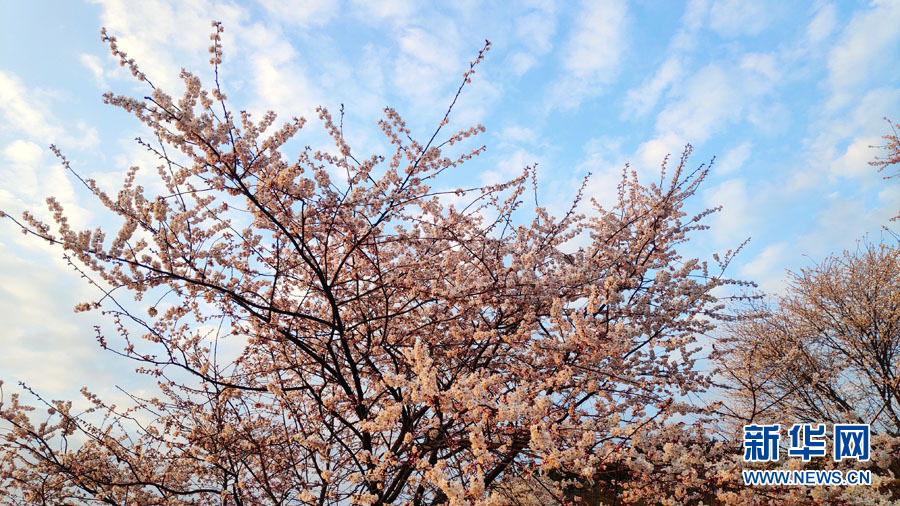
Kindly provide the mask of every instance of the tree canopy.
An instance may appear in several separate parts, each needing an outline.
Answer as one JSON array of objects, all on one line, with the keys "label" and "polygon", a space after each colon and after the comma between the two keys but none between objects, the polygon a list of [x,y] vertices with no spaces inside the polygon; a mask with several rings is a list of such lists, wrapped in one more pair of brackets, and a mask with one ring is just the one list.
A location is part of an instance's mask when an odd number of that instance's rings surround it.
[{"label": "tree canopy", "polygon": [[[42,401],[50,416],[42,422],[17,393],[3,397],[0,415],[12,428],[0,446],[0,485],[5,503],[214,504],[507,504],[513,492],[501,483],[550,484],[544,492],[564,502],[569,487],[616,481],[673,458],[670,448],[660,453],[655,442],[682,432],[684,415],[697,409],[683,401],[711,384],[697,365],[697,337],[711,329],[726,307],[713,290],[731,282],[722,275],[730,256],[713,268],[678,251],[714,209],[687,216],[683,207],[707,175],[707,168],[688,169],[690,146],[674,164],[663,162],[660,181],[642,185],[634,172],[624,171],[615,205],[607,209],[575,192],[570,210],[557,218],[541,205],[526,213],[531,187],[538,192],[533,167],[505,184],[441,191],[441,175],[478,155],[484,147],[459,148],[484,130],[480,125],[446,134],[452,104],[428,140],[417,141],[397,111],[387,107],[379,124],[393,152],[363,156],[345,142],[340,121],[320,107],[317,117],[333,142],[331,149],[302,149],[288,157],[286,143],[302,134],[306,120],[296,117],[277,128],[273,111],[258,119],[232,108],[218,80],[223,26],[214,22],[211,64],[217,78],[207,89],[194,74],[183,70],[184,93],[177,97],[157,88],[107,32],[102,33],[112,52],[150,91],[143,99],[107,93],[103,101],[130,113],[147,127],[150,141],[138,140],[158,158],[158,184],[146,188],[137,183],[140,167],[131,167],[119,193],[112,195],[69,163],[61,146],[52,148],[62,162],[122,225],[118,230],[73,230],[59,201],[47,199],[54,222],[44,222],[29,213],[10,219],[25,232],[54,244],[101,292],[97,300],[81,303],[76,310],[101,311],[116,323],[116,336],[97,331],[101,346],[139,364],[139,371],[158,381],[159,393],[120,409],[85,391],[94,409],[76,414],[68,401]],[[634,499],[653,492],[654,478],[625,484]],[[490,47],[488,42],[464,74],[457,97]],[[686,495],[677,479],[668,493]],[[530,477],[561,476],[552,483]]]}]

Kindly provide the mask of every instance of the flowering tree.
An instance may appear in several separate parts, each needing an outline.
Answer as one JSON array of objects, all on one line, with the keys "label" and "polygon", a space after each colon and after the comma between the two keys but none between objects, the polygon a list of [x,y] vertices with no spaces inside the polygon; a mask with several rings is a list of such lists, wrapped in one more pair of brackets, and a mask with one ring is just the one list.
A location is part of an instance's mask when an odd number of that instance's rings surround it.
[{"label": "flowering tree", "polygon": [[[484,147],[453,154],[459,143],[484,130],[478,126],[441,137],[453,105],[426,142],[416,141],[398,113],[388,108],[379,124],[394,152],[363,158],[345,143],[341,127],[324,107],[317,112],[335,147],[332,151],[301,150],[291,162],[283,156],[284,144],[300,132],[305,120],[296,118],[276,129],[271,111],[256,122],[248,113],[233,114],[218,81],[221,24],[214,23],[212,58],[216,84],[205,90],[196,76],[182,71],[185,91],[178,99],[155,87],[104,30],[111,52],[153,91],[142,100],[107,93],[105,102],[124,109],[146,125],[156,142],[141,142],[159,158],[160,193],[153,195],[136,183],[138,167],[130,168],[121,191],[113,197],[79,174],[55,147],[59,159],[122,224],[111,239],[102,229],[73,231],[58,200],[47,199],[55,225],[28,214],[10,220],[24,231],[60,247],[67,259],[103,291],[101,299],[80,304],[75,310],[99,310],[116,321],[116,337],[97,332],[101,346],[139,363],[141,372],[158,380],[160,394],[121,411],[86,391],[94,412],[76,415],[67,401],[44,402],[50,418],[39,424],[17,395],[4,396],[0,416],[13,427],[0,447],[0,487],[9,491],[0,502],[144,504],[504,504],[510,489],[500,482],[554,473],[600,484],[605,473],[627,473],[638,442],[671,429],[666,421],[692,408],[679,400],[709,385],[695,366],[695,336],[710,329],[723,307],[711,291],[729,281],[699,261],[682,258],[676,249],[712,210],[689,218],[681,208],[707,174],[703,168],[685,171],[689,147],[669,175],[664,164],[659,184],[641,185],[633,173],[623,175],[615,206],[585,205],[580,190],[561,219],[539,206],[527,221],[519,216],[534,169],[505,184],[447,192],[432,190],[442,173],[479,154]],[[489,48],[488,42],[464,74],[458,95]],[[241,351],[228,359],[220,350],[230,343]],[[135,303],[120,299],[119,292],[130,292]]]},{"label": "flowering tree", "polygon": [[[873,474],[883,478],[880,489],[893,501],[900,497],[900,487],[894,478],[900,475],[900,461],[896,457],[900,442],[900,390],[897,371],[900,366],[900,247],[864,243],[858,251],[828,258],[820,264],[792,275],[786,293],[771,304],[755,304],[732,326],[722,342],[723,371],[731,386],[730,413],[742,424],[779,422],[788,426],[794,423],[870,423],[873,436]],[[845,492],[836,488],[835,495]]]},{"label": "flowering tree", "polygon": [[887,118],[885,118],[891,128],[892,133],[883,136],[885,143],[881,148],[887,153],[882,157],[876,157],[874,161],[869,164],[878,168],[879,172],[890,166],[900,164],[900,139],[898,136],[897,130],[900,126],[892,122]]},{"label": "flowering tree", "polygon": [[[873,457],[867,465],[876,479],[876,487],[798,487],[771,489],[763,496],[758,490],[739,486],[741,470],[751,466],[735,458],[736,450],[717,459],[724,476],[717,497],[720,501],[741,504],[776,502],[787,504],[895,503],[900,497],[900,461],[896,457],[900,444],[900,391],[897,372],[900,361],[900,246],[862,242],[856,251],[828,257],[821,263],[790,274],[785,294],[770,298],[756,297],[744,299],[748,303],[717,340],[717,358],[726,399],[721,409],[720,440],[741,441],[743,425],[774,423],[789,427],[796,423],[856,423],[871,424]],[[869,164],[881,171],[900,162],[900,151],[895,124],[888,121],[893,133],[885,136],[884,153]],[[807,464],[789,459],[776,465],[793,469]],[[817,466],[834,466],[832,462],[818,462]]]},{"label": "flowering tree", "polygon": [[[886,144],[879,146],[885,153],[883,156],[876,158],[868,164],[877,167],[880,173],[889,167],[900,165],[900,139],[897,131],[900,126],[887,118],[885,118],[893,133],[882,136]],[[884,177],[889,178],[899,175],[895,173]],[[891,219],[894,221],[900,219],[900,214]]]}]

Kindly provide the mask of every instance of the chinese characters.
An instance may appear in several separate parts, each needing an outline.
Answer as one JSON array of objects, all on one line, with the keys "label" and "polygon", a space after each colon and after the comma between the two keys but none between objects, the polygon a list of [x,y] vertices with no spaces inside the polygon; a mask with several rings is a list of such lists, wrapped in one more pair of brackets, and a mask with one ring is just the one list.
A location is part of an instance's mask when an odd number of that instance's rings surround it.
[{"label": "chinese characters", "polygon": [[[780,424],[752,424],[744,426],[743,444],[744,450],[743,460],[747,462],[758,462],[777,461],[779,457],[779,447],[781,439]],[[859,461],[868,461],[870,457],[870,426],[866,424],[833,424],[833,461],[838,462],[845,459],[855,459]],[[794,424],[788,432],[790,443],[787,453],[789,457],[799,457],[808,462],[813,457],[823,457],[827,456],[826,439],[826,424],[814,424]]]}]

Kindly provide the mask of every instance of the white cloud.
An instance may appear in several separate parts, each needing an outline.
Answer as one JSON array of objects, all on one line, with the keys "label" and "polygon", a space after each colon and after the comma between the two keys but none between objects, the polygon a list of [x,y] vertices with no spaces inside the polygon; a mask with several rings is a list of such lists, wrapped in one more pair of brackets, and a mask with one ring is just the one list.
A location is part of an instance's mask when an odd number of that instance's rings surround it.
[{"label": "white cloud", "polygon": [[[23,139],[17,139],[4,146],[2,155],[9,163],[0,164],[0,180],[7,182],[0,191],[0,209],[15,216],[25,210],[33,211],[38,218],[49,218],[44,200],[49,196],[55,196],[66,209],[72,225],[77,227],[85,224],[89,214],[78,202],[73,186],[65,169],[53,159],[48,164],[45,160],[43,148],[35,142]],[[60,128],[49,125],[42,112],[31,101],[31,97],[25,96],[20,84],[13,80],[15,93],[7,96],[10,100],[4,104],[10,108],[2,111],[21,114],[27,119],[18,125],[22,128],[17,133],[48,143],[62,141],[80,148],[90,147],[90,142],[97,136],[94,130],[83,126],[84,134],[83,138],[74,138],[60,133]],[[5,76],[0,71],[0,82]]]},{"label": "white cloud", "polygon": [[747,108],[746,118],[758,135],[765,135],[773,137],[782,134],[791,127],[791,122],[793,118],[793,114],[788,105],[781,102],[760,100],[750,101]]},{"label": "white cloud", "polygon": [[861,86],[866,84],[882,71],[893,71],[896,67],[896,59],[891,57],[900,51],[900,2],[892,1],[882,1],[874,4],[874,8],[855,13],[841,35],[839,41],[830,52],[828,60],[829,79],[833,92],[829,105],[833,108],[842,106],[851,102]]},{"label": "white cloud", "polygon": [[495,184],[505,182],[516,177],[520,176],[525,167],[532,166],[540,161],[538,156],[525,149],[515,149],[509,156],[504,156],[497,165],[497,169],[481,172],[481,178],[482,184],[487,185]]},{"label": "white cloud", "polygon": [[732,37],[758,34],[768,26],[773,6],[762,0],[751,1],[739,0],[716,0],[709,9],[709,20],[710,28],[723,37]]},{"label": "white cloud", "polygon": [[688,0],[682,19],[683,28],[690,31],[700,30],[708,12],[709,6],[709,0]]},{"label": "white cloud", "polygon": [[900,185],[896,184],[891,184],[886,186],[879,192],[878,197],[879,201],[887,210],[891,214],[891,218],[895,217],[900,209]]},{"label": "white cloud", "polygon": [[742,266],[740,270],[740,278],[756,282],[760,289],[770,294],[780,292],[785,287],[786,273],[784,267],[788,262],[788,257],[793,250],[784,242],[779,242],[768,246],[754,258]]},{"label": "white cloud", "polygon": [[771,53],[748,53],[742,56],[739,67],[755,78],[750,81],[756,81],[754,88],[768,89],[772,83],[780,80],[782,76],[775,54]]},{"label": "white cloud", "polygon": [[[64,206],[70,225],[74,228],[86,226],[91,214],[80,203],[69,174],[59,163],[44,164],[40,157],[35,157],[30,147],[13,146],[13,155],[19,158],[12,163],[0,165],[0,180],[14,182],[0,191],[0,208],[12,215],[16,215],[27,209],[39,218],[52,221],[44,200],[52,195]],[[9,157],[8,146],[4,154]]]},{"label": "white cloud", "polygon": [[[570,180],[571,187],[565,189],[567,196],[573,195],[572,189],[581,183],[581,175],[590,172],[591,177],[586,188],[586,195],[593,198],[607,209],[615,205],[617,201],[618,188],[626,162],[626,158],[622,151],[623,138],[613,137],[601,137],[588,140],[583,147],[585,157],[582,162],[578,164],[578,170],[573,173],[578,175]],[[587,209],[589,204],[585,201],[581,204]],[[561,204],[569,207],[570,202],[566,201]]]},{"label": "white cloud", "polygon": [[697,39],[697,35],[707,17],[709,5],[707,0],[689,0],[686,4],[684,12],[681,19],[681,25],[673,37],[668,48],[674,53],[686,53],[692,51],[696,48]]},{"label": "white cloud", "polygon": [[555,20],[551,11],[545,10],[530,12],[516,19],[516,33],[521,40],[534,51],[539,54],[547,53],[552,47],[552,38],[555,33]]},{"label": "white cloud", "polygon": [[720,158],[717,160],[714,171],[719,174],[729,174],[739,170],[748,159],[752,149],[752,143],[745,141],[744,142],[728,151]]},{"label": "white cloud", "polygon": [[50,118],[49,105],[45,100],[41,100],[33,90],[29,90],[17,75],[10,72],[0,71],[0,113],[3,117],[5,126],[0,127],[0,131],[9,129],[34,139],[39,139],[46,142],[53,142],[62,132]]},{"label": "white cloud", "polygon": [[554,87],[554,103],[570,108],[578,106],[585,97],[601,93],[604,86],[610,84],[617,78],[623,55],[629,44],[627,37],[629,21],[628,7],[622,0],[600,0],[582,3],[580,12],[576,14],[576,25],[563,53],[563,66],[567,73]]},{"label": "white cloud", "polygon": [[[164,0],[155,0],[134,3],[123,0],[92,0],[102,6],[100,21],[118,40],[119,47],[135,60],[142,70],[154,84],[172,92],[177,88],[179,71],[182,65],[189,67],[198,67],[200,62],[209,58],[205,48],[209,45],[210,21],[206,13],[210,11],[206,2],[197,2],[176,6]],[[118,68],[114,74],[122,78],[132,79],[125,69]],[[180,61],[174,62],[176,53]]]},{"label": "white cloud", "polygon": [[528,72],[537,62],[536,58],[529,53],[525,52],[517,52],[509,55],[509,65],[513,73],[518,76],[521,76]]},{"label": "white cloud", "polygon": [[[780,103],[760,100],[770,93],[783,79],[780,63],[775,55],[766,53],[748,53],[739,58],[737,66],[714,62],[693,73],[686,81],[678,83],[670,94],[673,98],[657,116],[656,129],[659,134],[673,133],[696,145],[701,144],[730,125],[746,119],[764,133],[777,133],[772,129],[785,126],[784,108]],[[781,120],[772,125],[768,123],[776,119]]]},{"label": "white cloud", "polygon": [[96,128],[83,121],[77,121],[75,131],[81,133],[81,136],[67,136],[63,138],[68,142],[82,150],[94,148],[100,144],[100,139],[99,134]]},{"label": "white cloud", "polygon": [[396,60],[392,80],[393,84],[402,93],[405,98],[414,100],[420,103],[434,103],[438,97],[438,92],[446,83],[447,73],[430,66],[426,65],[407,55],[402,55]]},{"label": "white cloud", "polygon": [[274,110],[283,118],[294,116],[312,116],[316,107],[324,102],[320,88],[307,75],[306,68],[298,53],[286,39],[279,28],[266,26],[261,23],[254,23],[250,25],[241,25],[230,31],[234,33],[246,59],[246,63],[252,70],[249,74],[249,83],[253,90],[250,110],[258,117],[267,110]]},{"label": "white cloud", "polygon": [[[873,234],[877,239],[883,226],[888,224],[890,218],[896,214],[898,206],[897,200],[892,200],[898,193],[890,191],[880,193],[878,202],[870,202],[859,199],[849,199],[836,192],[825,197],[823,206],[817,214],[815,222],[809,227],[810,231],[796,240],[799,250],[806,252],[814,258],[821,258],[854,247],[857,241],[867,234]],[[883,200],[890,197],[889,201]]]},{"label": "white cloud", "polygon": [[440,39],[435,32],[419,28],[408,28],[399,39],[398,43],[402,52],[410,56],[418,63],[428,65],[444,71],[454,70],[457,64],[457,51],[454,44],[445,37]]},{"label": "white cloud", "polygon": [[[211,18],[223,22],[225,29],[223,36],[226,62],[242,52],[246,39],[235,45],[233,38],[248,17],[247,12],[237,4],[219,3],[215,0],[198,0],[190,2],[178,2],[170,0],[150,0],[139,2],[124,0],[89,0],[101,6],[99,24],[108,28],[110,34],[117,37],[119,48],[135,59],[141,69],[155,85],[174,95],[183,87],[179,75],[181,68],[186,68],[201,77],[207,83],[211,80],[212,70],[209,64],[209,36],[212,31],[210,24]],[[114,71],[106,74],[108,79],[115,77],[131,83],[136,82],[125,68],[116,67]]]},{"label": "white cloud", "polygon": [[720,246],[731,248],[735,247],[745,240],[749,235],[758,213],[754,212],[754,202],[746,180],[742,178],[734,178],[721,183],[704,192],[704,200],[708,207],[722,206],[722,210],[711,217],[711,231],[715,242]]},{"label": "white cloud", "polygon": [[82,64],[85,67],[93,74],[96,81],[101,88],[109,88],[104,76],[105,74],[101,61],[99,57],[95,55],[86,53],[79,54],[79,60]]},{"label": "white cloud", "polygon": [[305,27],[322,25],[327,23],[338,13],[339,7],[338,2],[334,0],[258,0],[278,21],[283,21]]},{"label": "white cloud", "polygon": [[517,43],[522,45],[524,49],[516,50],[509,55],[507,60],[512,72],[518,76],[523,75],[537,64],[538,57],[543,56],[553,48],[553,38],[556,33],[556,8],[553,2],[535,2],[530,5],[523,5],[528,10],[523,14],[516,16],[514,20],[514,30]]},{"label": "white cloud", "polygon": [[95,346],[90,323],[80,325],[78,319],[84,323],[85,318],[72,319],[72,308],[76,303],[93,295],[77,282],[77,275],[64,273],[49,257],[58,257],[57,251],[32,253],[30,259],[0,242],[0,269],[4,274],[4,281],[0,286],[0,307],[4,308],[4,353],[0,354],[0,366],[5,380],[22,380],[46,395],[71,394],[72,384],[87,384],[89,379],[97,374]]},{"label": "white cloud", "polygon": [[872,161],[876,153],[871,146],[878,145],[882,140],[878,137],[872,137],[862,136],[854,139],[846,149],[831,165],[830,169],[832,173],[837,176],[864,178],[871,178],[875,171],[873,167],[868,165],[868,162]]},{"label": "white cloud", "polygon": [[[471,83],[466,85],[466,89],[460,97],[451,115],[448,132],[464,129],[484,122],[490,110],[502,96],[502,89],[494,79],[490,67],[485,67],[473,79]],[[445,95],[440,97],[439,103],[449,104],[450,96]],[[445,112],[435,109],[435,115]]]},{"label": "white cloud", "polygon": [[533,129],[526,127],[515,125],[504,127],[500,132],[499,137],[504,141],[517,143],[534,144],[537,140],[537,134]]},{"label": "white cloud", "polygon": [[817,185],[832,183],[841,178],[852,178],[869,185],[879,184],[881,176],[874,168],[867,164],[880,152],[867,146],[883,144],[880,136],[888,133],[888,127],[881,117],[891,115],[900,101],[900,88],[877,88],[864,94],[861,98],[857,97],[855,107],[850,110],[835,111],[834,114],[824,116],[811,130],[814,134],[803,142],[807,147],[805,155],[805,164],[809,169],[796,171],[792,184],[797,188],[812,187]]},{"label": "white cloud", "polygon": [[360,15],[362,19],[366,19],[387,20],[391,19],[399,21],[403,21],[414,15],[417,10],[418,6],[417,2],[410,0],[384,0],[376,2],[369,2],[361,0],[353,0],[354,8]]},{"label": "white cloud", "polygon": [[29,87],[15,73],[0,71],[0,132],[9,131],[16,137],[24,137],[47,145],[55,143],[87,150],[97,145],[99,138],[96,129],[82,121],[78,121],[73,125],[67,125],[54,116],[51,110],[53,93]]},{"label": "white cloud", "polygon": [[570,73],[579,78],[598,79],[602,82],[609,82],[614,79],[621,61],[623,51],[627,44],[626,33],[628,14],[627,4],[618,0],[602,0],[582,4],[582,12],[578,13],[573,35],[568,44],[563,65]]},{"label": "white cloud", "polygon": [[[586,194],[588,195],[606,209],[610,209],[616,205],[618,196],[618,186],[622,180],[622,171],[624,164],[617,166],[609,164],[600,165],[590,164],[591,177],[586,188]],[[587,206],[586,201],[582,206]]]},{"label": "white cloud", "polygon": [[261,113],[265,109],[270,109],[278,112],[282,117],[299,116],[311,117],[316,107],[322,103],[320,91],[311,83],[302,70],[298,62],[292,60],[280,61],[276,58],[260,54],[252,63],[253,71],[253,82],[257,97],[254,101],[257,113]]},{"label": "white cloud", "polygon": [[668,157],[670,163],[678,159],[681,155],[688,141],[676,133],[671,132],[667,132],[641,144],[638,148],[634,160],[635,168],[641,175],[653,173],[659,170],[664,160]]},{"label": "white cloud", "polygon": [[639,88],[628,90],[625,105],[624,115],[634,114],[639,117],[649,112],[657,103],[662,93],[684,75],[683,63],[679,57],[668,57],[660,66],[657,71],[652,77],[645,80]]},{"label": "white cloud", "polygon": [[883,120],[884,115],[892,115],[897,110],[900,103],[900,87],[879,87],[867,91],[861,98],[857,97],[854,108],[848,118],[848,128],[861,129],[869,133],[879,132],[884,134],[887,126]]},{"label": "white cloud", "polygon": [[[470,60],[461,56],[461,38],[453,21],[449,19],[441,19],[439,22],[442,27],[441,31],[432,31],[421,28],[407,28],[403,30],[397,42],[400,50],[395,60],[392,74],[394,87],[405,98],[411,98],[417,104],[430,106],[439,101],[443,102],[445,96],[440,93],[452,83],[458,83],[460,74],[468,67],[466,63]],[[482,69],[478,69],[479,74],[472,81],[483,80]]]},{"label": "white cloud", "polygon": [[42,159],[44,150],[37,143],[26,141],[20,139],[12,142],[5,147],[3,151],[5,157],[13,163],[17,164],[33,166],[38,164]]},{"label": "white cloud", "polygon": [[837,9],[833,3],[828,3],[820,9],[812,20],[808,25],[806,31],[806,37],[809,43],[816,44],[822,41],[832,34],[836,27],[837,21]]},{"label": "white cloud", "polygon": [[118,344],[119,340],[110,333],[110,321],[93,313],[73,314],[75,304],[100,298],[101,294],[70,268],[61,257],[59,249],[19,234],[15,244],[0,242],[0,270],[4,276],[4,282],[0,284],[0,306],[3,310],[3,351],[0,355],[1,378],[9,382],[22,381],[45,397],[71,399],[80,410],[89,407],[78,391],[83,386],[120,406],[130,405],[115,388],[117,384],[129,387],[145,385],[153,389],[154,381],[133,375],[134,363],[126,359],[118,360],[98,345],[93,326],[100,325],[110,342]]},{"label": "white cloud", "polygon": [[677,100],[668,104],[657,117],[656,128],[661,133],[674,133],[693,143],[701,143],[720,130],[728,123],[736,121],[740,116],[745,100],[731,72],[716,64],[711,64],[698,71],[686,82],[681,97]]}]

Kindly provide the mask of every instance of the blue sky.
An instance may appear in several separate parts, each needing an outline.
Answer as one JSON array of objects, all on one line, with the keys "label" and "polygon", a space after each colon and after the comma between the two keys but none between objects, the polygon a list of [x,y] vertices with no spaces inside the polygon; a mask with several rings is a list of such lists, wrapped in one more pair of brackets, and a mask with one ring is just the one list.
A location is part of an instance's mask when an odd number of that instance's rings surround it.
[{"label": "blue sky", "polygon": [[[311,110],[320,103],[334,112],[345,105],[345,133],[358,153],[388,151],[375,122],[386,104],[395,107],[420,137],[428,136],[448,106],[462,74],[487,37],[494,45],[461,98],[451,126],[485,125],[486,153],[447,178],[447,186],[499,181],[518,175],[524,166],[538,162],[542,204],[562,210],[587,171],[594,173],[588,191],[602,202],[609,202],[625,162],[649,179],[667,153],[677,156],[688,141],[695,147],[692,166],[718,157],[694,207],[725,207],[709,221],[712,229],[695,237],[688,252],[706,259],[753,238],[732,266],[732,276],[753,280],[772,292],[782,288],[785,269],[797,269],[853,245],[864,234],[878,242],[882,226],[900,210],[900,180],[885,181],[868,163],[878,152],[869,148],[889,129],[882,116],[900,119],[900,1],[856,2],[807,2],[716,0],[677,2],[606,0],[583,2],[446,2],[436,5],[397,0],[371,2],[318,0],[249,2],[125,0],[19,2],[0,0],[0,210],[13,214],[42,208],[45,196],[55,194],[72,212],[75,225],[102,224],[102,212],[57,164],[46,146],[56,142],[79,170],[114,191],[129,165],[142,164],[153,174],[152,160],[131,139],[147,133],[123,112],[100,103],[104,91],[143,96],[147,91],[119,67],[98,36],[104,25],[156,84],[179,95],[178,71],[183,66],[210,83],[207,47],[212,18],[225,22],[223,83],[233,107],[260,113],[271,108],[285,118],[300,114],[311,120],[298,142],[320,146],[326,141]],[[91,384],[102,391],[131,366],[82,367],[104,357],[93,344],[92,317],[71,314],[73,304],[95,296],[50,248],[24,237],[5,221],[0,226],[0,319],[3,323],[0,374],[6,380],[25,379],[46,393],[69,393],[74,385]]]}]

